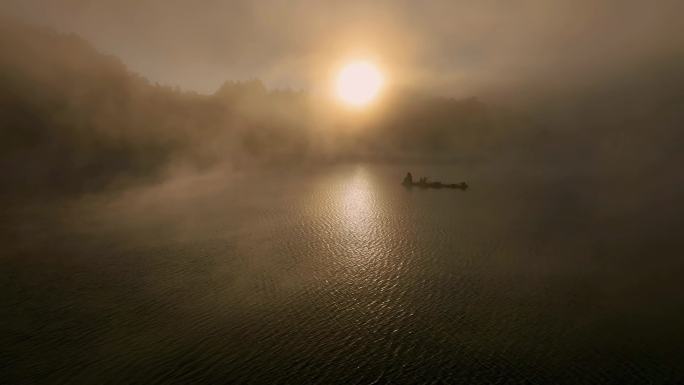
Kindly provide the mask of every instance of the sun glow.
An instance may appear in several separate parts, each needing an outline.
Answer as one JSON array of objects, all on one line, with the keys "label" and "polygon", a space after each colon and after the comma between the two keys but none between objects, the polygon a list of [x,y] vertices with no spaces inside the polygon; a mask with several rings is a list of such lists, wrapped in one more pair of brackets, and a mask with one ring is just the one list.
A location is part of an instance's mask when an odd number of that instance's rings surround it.
[{"label": "sun glow", "polygon": [[336,92],[340,100],[349,105],[355,107],[362,107],[367,105],[376,99],[384,83],[384,78],[380,70],[373,63],[365,61],[355,61],[346,64],[338,74],[336,84]]}]

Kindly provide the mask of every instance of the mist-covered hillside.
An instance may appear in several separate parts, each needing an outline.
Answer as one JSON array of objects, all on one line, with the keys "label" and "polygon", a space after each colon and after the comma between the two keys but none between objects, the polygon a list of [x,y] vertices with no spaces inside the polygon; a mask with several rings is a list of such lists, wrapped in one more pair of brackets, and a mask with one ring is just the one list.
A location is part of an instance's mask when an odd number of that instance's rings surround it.
[{"label": "mist-covered hillside", "polygon": [[390,90],[373,113],[359,117],[341,108],[331,114],[329,103],[303,91],[268,90],[260,81],[226,82],[214,95],[204,95],[155,84],[132,72],[117,58],[101,53],[78,36],[61,34],[51,30],[5,21],[0,26],[0,165],[3,169],[0,184],[2,193],[17,196],[58,195],[97,191],[157,180],[172,168],[202,169],[221,164],[236,168],[260,167],[273,164],[359,160],[388,161],[483,161],[496,159],[625,175],[636,178],[674,164],[681,156],[684,95],[677,69],[671,66],[651,66],[651,71],[617,70],[603,82],[568,85],[562,92],[546,91],[545,96],[527,103],[499,102],[494,106],[476,98],[458,99],[433,96],[409,90]]}]

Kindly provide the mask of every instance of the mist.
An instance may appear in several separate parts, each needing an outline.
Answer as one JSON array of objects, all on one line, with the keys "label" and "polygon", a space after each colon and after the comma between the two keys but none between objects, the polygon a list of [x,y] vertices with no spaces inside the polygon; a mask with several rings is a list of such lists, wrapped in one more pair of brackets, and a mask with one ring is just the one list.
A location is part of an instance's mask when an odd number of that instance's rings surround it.
[{"label": "mist", "polygon": [[[594,174],[595,179],[613,177],[635,181],[652,175],[655,168],[666,181],[682,159],[678,149],[684,140],[679,125],[682,120],[683,83],[678,72],[682,57],[673,53],[619,67],[602,77],[580,80],[565,77],[560,66],[557,80],[533,98],[455,98],[431,94],[427,88],[393,87],[378,110],[355,119],[333,110],[326,98],[315,91],[270,89],[261,80],[224,81],[215,93],[208,95],[154,83],[131,70],[118,57],[103,54],[80,36],[7,19],[2,30],[3,104],[3,191],[14,196],[75,194],[159,180],[178,169],[205,169],[219,165],[233,169],[271,164],[346,161],[363,159],[378,161],[490,161],[515,159],[522,168],[552,167],[557,172],[580,171]],[[678,179],[667,188],[679,188]],[[534,86],[521,87],[521,95]]]},{"label": "mist", "polygon": [[118,56],[133,70],[157,82],[203,93],[214,93],[225,80],[261,79],[270,87],[314,88],[322,81],[321,65],[358,51],[375,52],[382,60],[392,64],[401,82],[432,89],[448,96],[466,97],[506,91],[510,97],[544,88],[563,89],[576,82],[590,84],[628,69],[635,69],[681,51],[683,40],[678,28],[678,16],[682,11],[681,1],[659,0],[654,2],[605,0],[569,2],[529,0],[510,4],[504,1],[469,2],[465,1],[432,1],[427,5],[406,1],[363,2],[273,1],[262,3],[243,1],[210,1],[198,7],[191,1],[101,1],[96,3],[64,0],[50,1],[3,1],[2,13],[83,36],[104,52]]},{"label": "mist", "polygon": [[[9,348],[4,376],[16,383],[171,382],[392,383],[596,383],[608,378],[623,383],[677,383],[683,377],[676,360],[681,354],[680,237],[684,227],[684,151],[684,36],[680,32],[681,1],[376,1],[146,1],[8,1],[0,4],[0,228],[4,326],[11,332],[0,341]],[[374,102],[356,109],[335,98],[332,82],[341,67],[355,57],[369,60],[382,70],[387,82]],[[399,185],[406,172],[447,183],[467,182],[467,188],[453,190],[419,182]]]}]

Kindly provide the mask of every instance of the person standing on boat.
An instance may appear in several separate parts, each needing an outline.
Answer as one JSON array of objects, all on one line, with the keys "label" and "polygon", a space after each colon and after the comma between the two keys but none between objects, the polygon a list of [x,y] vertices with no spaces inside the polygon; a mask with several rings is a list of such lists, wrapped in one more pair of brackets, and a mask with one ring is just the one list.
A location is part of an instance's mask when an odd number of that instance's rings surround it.
[{"label": "person standing on boat", "polygon": [[409,172],[408,171],[402,183],[404,185],[412,185],[413,183],[412,174]]}]

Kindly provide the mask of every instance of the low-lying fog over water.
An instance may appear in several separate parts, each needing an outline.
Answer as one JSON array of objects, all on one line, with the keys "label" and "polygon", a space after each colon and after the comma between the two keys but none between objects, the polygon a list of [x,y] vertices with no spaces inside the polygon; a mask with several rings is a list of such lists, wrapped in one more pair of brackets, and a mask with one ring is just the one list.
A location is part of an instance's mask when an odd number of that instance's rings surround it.
[{"label": "low-lying fog over water", "polygon": [[[5,212],[0,282],[2,326],[0,355],[6,384],[155,384],[168,383],[395,384],[483,383],[625,384],[683,382],[681,326],[684,320],[681,286],[681,220],[676,209],[667,210],[675,193],[636,205],[623,185],[587,185],[588,175],[549,175],[535,170],[507,173],[504,166],[374,165],[360,163],[316,168],[277,170],[237,174],[220,171],[178,178],[108,197],[96,195],[56,207],[19,208]],[[407,171],[447,182],[468,181],[469,191],[406,189],[399,184]]]}]

